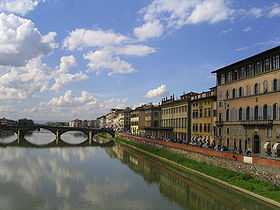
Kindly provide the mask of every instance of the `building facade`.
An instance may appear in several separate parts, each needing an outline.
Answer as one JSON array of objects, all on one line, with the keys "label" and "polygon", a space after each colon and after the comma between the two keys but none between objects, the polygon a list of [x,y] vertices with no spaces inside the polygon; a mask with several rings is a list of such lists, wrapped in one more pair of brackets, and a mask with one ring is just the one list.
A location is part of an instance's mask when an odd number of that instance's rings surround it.
[{"label": "building facade", "polygon": [[279,152],[280,134],[280,112],[279,108],[280,100],[280,46],[269,50],[214,71],[217,77],[217,133],[216,138],[220,144],[240,153],[249,153],[265,155]]},{"label": "building facade", "polygon": [[216,126],[215,121],[216,123],[216,88],[213,88],[209,91],[200,93],[191,97],[192,109],[192,134],[191,141],[194,143],[206,143],[210,145],[215,145],[215,140]]},{"label": "building facade", "polygon": [[69,122],[69,127],[78,128],[83,126],[83,121],[78,119],[76,119],[74,120]]},{"label": "building facade", "polygon": [[144,113],[144,125],[145,135],[154,138],[160,138],[159,134],[159,130],[161,121],[161,109],[159,105],[148,104],[144,106],[143,105]]},{"label": "building facade", "polygon": [[106,126],[106,115],[104,115],[97,118],[97,127],[100,128],[105,128]]},{"label": "building facade", "polygon": [[[167,129],[164,131],[163,137],[167,139],[171,139],[176,141],[180,141],[189,142],[191,138],[191,96],[197,95],[195,94],[197,93],[190,92],[190,93],[182,95],[179,99],[175,99],[174,95],[169,98],[165,98],[162,100],[161,107],[161,125],[163,129]],[[172,132],[170,132],[170,127],[172,130]]]},{"label": "building facade", "polygon": [[145,115],[144,106],[140,106],[131,111],[130,116],[130,132],[134,135],[142,135],[142,137],[145,133]]},{"label": "building facade", "polygon": [[4,118],[1,118],[0,121],[0,125],[3,126],[16,126],[17,125],[17,121],[12,120]]}]

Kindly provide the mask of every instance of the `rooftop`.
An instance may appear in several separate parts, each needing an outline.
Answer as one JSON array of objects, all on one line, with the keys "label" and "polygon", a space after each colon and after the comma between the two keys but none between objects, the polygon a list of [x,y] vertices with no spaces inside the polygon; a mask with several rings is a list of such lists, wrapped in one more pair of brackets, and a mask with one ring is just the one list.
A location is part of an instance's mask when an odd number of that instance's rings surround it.
[{"label": "rooftop", "polygon": [[216,73],[227,70],[232,67],[243,64],[244,63],[251,61],[256,60],[260,57],[262,57],[268,54],[272,53],[276,51],[279,51],[280,53],[280,46],[278,46],[273,48],[272,48],[268,50],[262,52],[249,57],[238,61],[231,64],[218,69],[212,72],[212,73]]}]

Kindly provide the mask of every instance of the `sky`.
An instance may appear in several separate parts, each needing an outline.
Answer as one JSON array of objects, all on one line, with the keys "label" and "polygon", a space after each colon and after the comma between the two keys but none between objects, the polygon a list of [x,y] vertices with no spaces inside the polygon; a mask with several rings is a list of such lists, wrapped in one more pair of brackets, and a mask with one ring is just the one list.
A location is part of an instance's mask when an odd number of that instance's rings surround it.
[{"label": "sky", "polygon": [[215,76],[210,73],[216,69],[280,44],[280,2],[276,0],[257,1],[231,0],[139,0],[135,1],[127,0],[116,1],[112,0],[0,0],[0,117],[16,119],[25,118],[31,118],[35,120],[66,121],[76,118],[91,120],[107,112],[112,108],[135,107],[144,103],[159,103],[162,97],[172,95],[179,96],[185,92],[192,91],[198,92],[207,90],[215,85]]}]

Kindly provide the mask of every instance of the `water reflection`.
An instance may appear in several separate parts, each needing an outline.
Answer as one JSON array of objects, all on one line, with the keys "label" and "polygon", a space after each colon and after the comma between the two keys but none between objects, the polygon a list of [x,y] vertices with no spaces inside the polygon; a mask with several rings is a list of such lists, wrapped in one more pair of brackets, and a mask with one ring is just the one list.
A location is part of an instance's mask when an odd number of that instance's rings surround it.
[{"label": "water reflection", "polygon": [[76,131],[71,131],[64,133],[61,137],[61,139],[65,142],[75,144],[79,144],[87,140],[88,137],[82,132]]},{"label": "water reflection", "polygon": [[26,134],[24,138],[29,142],[33,144],[40,145],[44,145],[48,144],[52,142],[56,139],[56,136],[50,131],[45,129],[41,129],[38,131],[36,130],[27,134]]},{"label": "water reflection", "polygon": [[[180,210],[184,209],[193,210],[227,209],[266,210],[273,209],[258,202],[227,190],[191,175],[184,176],[173,169],[169,169],[158,162],[121,146],[116,146],[112,148],[85,147],[65,148],[48,148],[42,149],[9,147],[0,149],[0,209],[27,210],[43,209],[50,210],[74,210],[78,209],[119,210]],[[44,140],[37,139],[40,144]]]},{"label": "water reflection", "polygon": [[3,143],[10,143],[16,140],[17,139],[17,135],[12,131],[6,130],[0,130],[0,142]]},{"label": "water reflection", "polygon": [[172,202],[178,203],[182,208],[192,210],[200,209],[209,210],[269,210],[274,209],[274,208],[259,201],[251,197],[227,189],[221,185],[219,185],[204,178],[196,176],[190,173],[188,174],[181,172],[158,161],[133,150],[117,145],[111,150],[110,155],[120,160],[136,173],[144,177],[146,182],[152,184],[157,184],[160,192]]}]

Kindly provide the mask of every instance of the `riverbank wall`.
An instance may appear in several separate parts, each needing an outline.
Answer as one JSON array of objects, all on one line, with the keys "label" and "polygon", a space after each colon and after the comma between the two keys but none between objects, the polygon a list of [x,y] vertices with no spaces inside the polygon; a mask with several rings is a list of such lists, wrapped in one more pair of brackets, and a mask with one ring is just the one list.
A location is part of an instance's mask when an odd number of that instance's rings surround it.
[{"label": "riverbank wall", "polygon": [[251,157],[241,155],[228,152],[221,152],[205,148],[189,145],[175,143],[162,141],[161,140],[151,139],[125,134],[120,134],[120,138],[121,137],[141,143],[146,144],[157,146],[164,147],[183,154],[186,158],[206,163],[210,165],[221,167],[226,169],[251,175],[258,179],[268,181],[277,186],[280,186],[280,160],[268,159],[255,156]]}]

